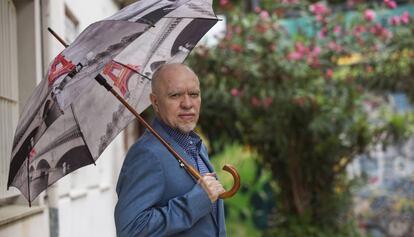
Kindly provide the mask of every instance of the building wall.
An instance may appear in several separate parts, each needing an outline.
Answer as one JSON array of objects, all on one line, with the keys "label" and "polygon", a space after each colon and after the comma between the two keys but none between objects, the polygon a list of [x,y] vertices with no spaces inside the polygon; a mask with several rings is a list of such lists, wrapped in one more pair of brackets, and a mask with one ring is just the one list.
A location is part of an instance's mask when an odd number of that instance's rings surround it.
[{"label": "building wall", "polygon": [[[104,152],[94,165],[82,168],[64,177],[37,198],[34,202],[32,208],[28,208],[28,204],[13,187],[9,192],[5,192],[5,184],[0,184],[0,237],[19,236],[40,236],[44,237],[69,236],[116,236],[113,217],[113,210],[117,199],[115,191],[115,185],[125,152],[123,134],[120,134]],[[119,8],[118,4],[113,0],[1,0],[1,2],[11,4],[15,9],[17,46],[11,50],[17,54],[18,76],[14,79],[18,81],[18,95],[16,111],[21,110],[24,104],[36,85],[43,77],[51,60],[65,48],[46,30],[50,27],[69,43],[84,29],[91,23],[109,16],[116,12]],[[0,138],[1,147],[8,148],[6,152],[1,153],[1,179],[7,176],[7,169],[3,169],[9,162],[10,146],[7,142],[12,140],[16,121],[11,122],[15,123],[8,125],[12,131],[9,136]],[[17,119],[11,108],[3,108],[13,120]],[[5,86],[6,77],[0,74],[1,85],[8,91],[12,89]],[[4,17],[6,10],[2,7],[0,17]],[[10,31],[5,33],[2,27],[0,35],[9,35]],[[2,126],[0,133],[4,132],[6,126]],[[0,64],[5,65],[4,59]]]},{"label": "building wall", "polygon": [[18,191],[14,188],[6,189],[11,150],[11,143],[13,139],[13,134],[17,124],[18,115],[28,97],[42,74],[41,67],[40,8],[39,0],[29,1],[21,0],[17,1],[7,0],[2,0],[0,3],[0,39],[1,50],[0,71],[0,89],[1,93],[0,98],[1,109],[0,118],[2,126],[0,126],[1,132],[0,147],[0,180],[0,237],[21,236],[49,236],[49,231],[48,210],[43,201],[44,194],[33,203],[33,207],[29,208],[27,202],[21,198]]},{"label": "building wall", "polygon": [[13,216],[17,219],[13,220],[10,220],[7,222],[0,223],[0,237],[17,237],[44,236],[46,237],[50,235],[44,230],[48,230],[48,223],[47,217],[48,217],[46,208],[42,207],[35,207],[29,210],[27,207],[16,205],[10,205],[2,212],[11,212],[9,216]]}]

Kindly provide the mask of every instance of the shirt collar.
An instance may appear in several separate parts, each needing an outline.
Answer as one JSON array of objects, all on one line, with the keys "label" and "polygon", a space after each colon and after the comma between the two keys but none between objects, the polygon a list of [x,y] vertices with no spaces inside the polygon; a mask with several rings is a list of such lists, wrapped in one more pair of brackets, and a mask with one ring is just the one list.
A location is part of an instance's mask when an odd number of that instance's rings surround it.
[{"label": "shirt collar", "polygon": [[192,131],[188,134],[183,133],[177,129],[172,128],[159,119],[155,117],[155,121],[158,122],[167,133],[169,135],[185,150],[187,151],[192,148],[196,148],[196,149],[199,153],[201,146],[201,142],[202,144],[201,138],[193,131]]}]

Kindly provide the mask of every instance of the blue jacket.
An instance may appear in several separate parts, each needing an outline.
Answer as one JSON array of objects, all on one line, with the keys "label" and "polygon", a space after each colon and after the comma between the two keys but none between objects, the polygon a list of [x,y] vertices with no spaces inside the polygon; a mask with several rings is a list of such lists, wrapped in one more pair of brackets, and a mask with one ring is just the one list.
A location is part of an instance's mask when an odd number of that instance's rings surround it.
[{"label": "blue jacket", "polygon": [[[118,237],[139,237],[149,236],[160,237],[164,236],[197,237],[226,237],[223,200],[219,199],[217,204],[218,214],[217,219],[213,215],[211,202],[207,194],[192,176],[184,170],[166,148],[150,133],[146,131],[140,140],[132,146],[127,155],[120,173],[117,186],[118,202],[115,208],[115,221]],[[153,127],[183,158],[190,162],[190,158],[184,151],[166,132],[156,119]],[[212,173],[213,169],[208,158],[206,147],[202,145],[200,156],[204,161]]]}]

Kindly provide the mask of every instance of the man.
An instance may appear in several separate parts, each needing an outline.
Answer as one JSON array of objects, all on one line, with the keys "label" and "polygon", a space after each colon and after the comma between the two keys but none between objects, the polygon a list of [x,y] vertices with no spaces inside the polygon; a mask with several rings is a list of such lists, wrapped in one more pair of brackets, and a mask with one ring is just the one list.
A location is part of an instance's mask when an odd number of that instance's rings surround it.
[{"label": "man", "polygon": [[168,64],[160,67],[154,74],[152,80],[152,91],[150,98],[156,117],[153,127],[180,155],[196,168],[203,176],[200,180],[196,180],[184,170],[166,148],[150,133],[146,131],[141,139],[131,147],[124,162],[117,185],[118,201],[115,210],[115,220],[118,237],[153,236],[181,236],[185,237],[226,236],[224,217],[223,202],[217,197],[225,191],[213,173],[213,169],[209,161],[206,148],[197,134],[193,131],[198,121],[201,103],[200,90],[198,78],[190,68],[181,64]]}]

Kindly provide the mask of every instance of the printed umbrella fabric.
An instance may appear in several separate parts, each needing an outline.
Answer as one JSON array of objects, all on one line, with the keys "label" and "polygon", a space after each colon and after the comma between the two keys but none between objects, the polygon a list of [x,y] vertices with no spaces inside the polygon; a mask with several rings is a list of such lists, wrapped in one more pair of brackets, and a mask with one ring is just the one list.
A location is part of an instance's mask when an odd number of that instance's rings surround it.
[{"label": "printed umbrella fabric", "polygon": [[218,21],[213,11],[211,0],[146,0],[136,2],[103,21],[96,22],[83,31],[75,41],[55,58],[51,64],[45,79],[38,85],[25,107],[19,120],[14,139],[9,173],[8,186],[17,187],[30,203],[44,190],[63,176],[83,166],[93,163],[121,130],[133,120],[133,116],[119,101],[96,82],[93,78],[100,73],[139,113],[150,105],[149,96],[151,88],[151,75],[161,64],[182,62],[208,30]]}]

